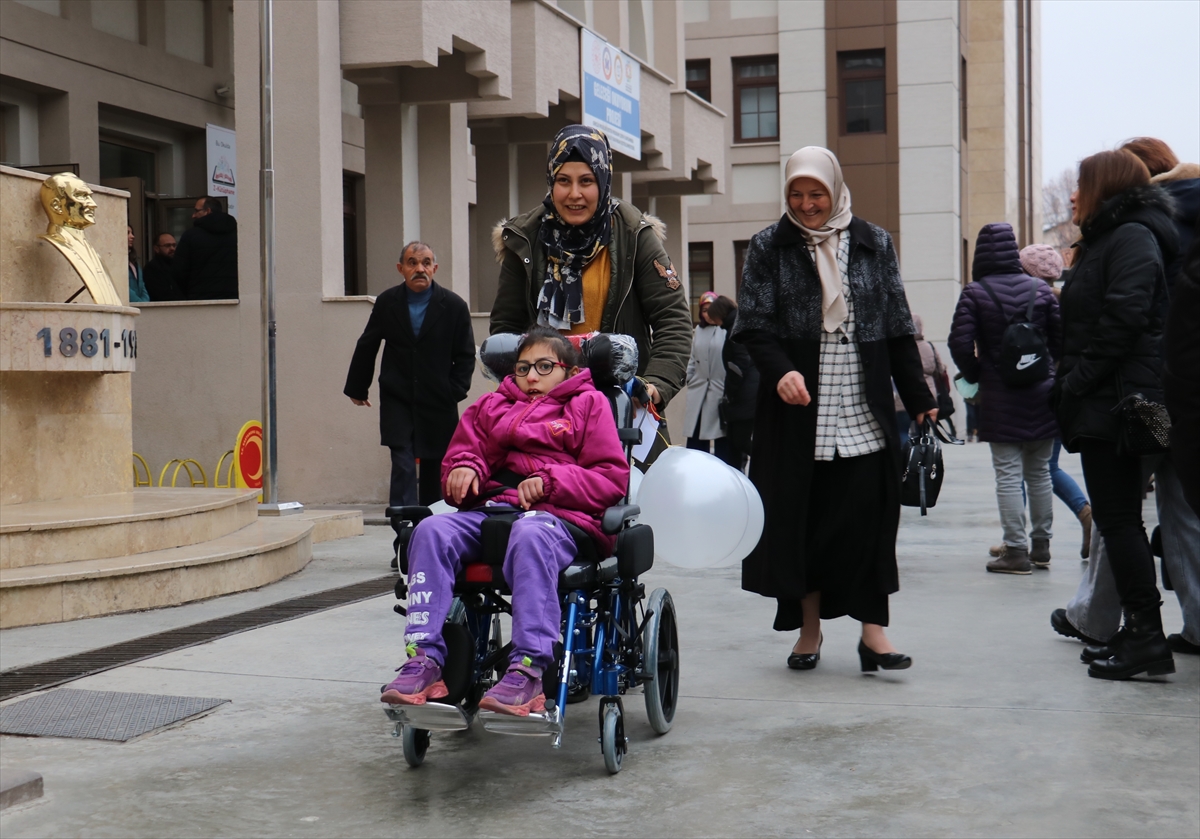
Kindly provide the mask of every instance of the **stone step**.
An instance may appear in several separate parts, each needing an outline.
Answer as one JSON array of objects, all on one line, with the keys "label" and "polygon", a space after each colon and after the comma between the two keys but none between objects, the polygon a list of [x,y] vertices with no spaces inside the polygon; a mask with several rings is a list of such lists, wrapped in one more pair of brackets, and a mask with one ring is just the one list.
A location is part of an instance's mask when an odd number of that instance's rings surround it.
[{"label": "stone step", "polygon": [[261,517],[239,530],[199,544],[186,545],[121,557],[110,557],[0,570],[0,628],[56,622],[179,604],[259,587],[301,570],[310,560],[314,523],[300,516]]},{"label": "stone step", "polygon": [[129,492],[0,506],[0,570],[126,556],[206,542],[238,531],[257,519],[257,490],[248,489],[176,488],[138,488]]},{"label": "stone step", "polygon": [[363,535],[364,529],[364,517],[360,510],[334,508],[306,507],[298,517],[314,524],[312,542],[316,544],[322,542]]}]

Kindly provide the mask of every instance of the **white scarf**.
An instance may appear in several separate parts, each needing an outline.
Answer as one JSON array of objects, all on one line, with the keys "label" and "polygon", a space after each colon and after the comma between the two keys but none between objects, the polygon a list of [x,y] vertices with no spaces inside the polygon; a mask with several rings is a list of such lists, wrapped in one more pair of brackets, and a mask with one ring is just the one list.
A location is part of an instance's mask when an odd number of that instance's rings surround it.
[{"label": "white scarf", "polygon": [[[835,332],[848,317],[848,307],[842,291],[842,279],[838,266],[839,233],[847,229],[852,218],[850,193],[844,182],[839,162],[832,152],[822,147],[810,146],[797,150],[786,163],[784,195],[788,218],[801,232],[809,246],[815,249],[817,269],[822,289],[822,304],[823,326],[826,332]],[[833,211],[823,226],[816,230],[807,228],[787,203],[788,190],[793,180],[804,177],[814,179],[827,189],[833,203]]]}]

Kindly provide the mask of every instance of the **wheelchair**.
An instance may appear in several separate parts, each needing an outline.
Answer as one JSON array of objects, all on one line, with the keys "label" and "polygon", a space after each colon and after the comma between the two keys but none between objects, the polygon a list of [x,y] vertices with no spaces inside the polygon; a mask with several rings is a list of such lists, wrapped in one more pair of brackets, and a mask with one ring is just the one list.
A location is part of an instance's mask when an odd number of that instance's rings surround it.
[{"label": "wheelchair", "polygon": [[[608,508],[602,519],[602,532],[616,536],[615,549],[609,557],[584,530],[564,521],[577,546],[577,558],[560,574],[558,588],[562,610],[560,642],[555,645],[556,661],[544,674],[545,711],[522,717],[478,710],[483,694],[502,678],[508,667],[513,644],[504,642],[500,615],[511,614],[510,592],[501,572],[509,530],[519,511],[510,507],[490,507],[482,528],[483,555],[479,561],[464,565],[456,579],[453,603],[442,631],[448,651],[441,675],[449,692],[445,698],[422,705],[387,705],[384,712],[394,723],[393,736],[401,738],[405,760],[412,768],[422,765],[434,733],[467,730],[477,719],[487,732],[548,737],[554,749],[562,746],[568,706],[599,695],[598,722],[601,751],[608,773],[619,773],[627,750],[622,697],[641,686],[649,725],[660,736],[670,730],[676,710],[679,685],[679,655],[676,610],[669,591],[658,587],[648,595],[639,577],[653,567],[654,547],[652,528],[635,521],[641,509],[629,503],[628,493],[619,505]],[[634,425],[631,392],[637,364],[636,345],[628,336],[600,334],[585,336],[579,347],[597,388],[608,397],[628,461],[642,434]],[[485,375],[497,382],[512,372],[519,335],[491,335],[479,349]],[[407,574],[406,547],[414,529],[433,513],[426,507],[394,507],[386,511],[397,533],[397,561],[402,574]],[[394,588],[397,600],[407,597],[407,586],[403,575]],[[407,609],[398,603],[393,610],[404,616]]]}]

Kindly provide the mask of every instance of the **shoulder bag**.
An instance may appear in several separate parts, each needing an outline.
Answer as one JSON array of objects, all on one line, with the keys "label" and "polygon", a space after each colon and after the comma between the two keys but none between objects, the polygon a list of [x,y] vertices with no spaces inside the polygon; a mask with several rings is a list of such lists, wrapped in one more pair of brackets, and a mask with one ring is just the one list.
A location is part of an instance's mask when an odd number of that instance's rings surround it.
[{"label": "shoulder bag", "polygon": [[926,416],[919,429],[915,421],[911,424],[909,439],[903,444],[902,455],[904,466],[901,482],[901,504],[905,506],[920,507],[922,516],[927,515],[927,508],[935,507],[944,477],[944,467],[940,441],[955,445],[963,445],[964,441],[958,439],[951,433],[945,432]]}]

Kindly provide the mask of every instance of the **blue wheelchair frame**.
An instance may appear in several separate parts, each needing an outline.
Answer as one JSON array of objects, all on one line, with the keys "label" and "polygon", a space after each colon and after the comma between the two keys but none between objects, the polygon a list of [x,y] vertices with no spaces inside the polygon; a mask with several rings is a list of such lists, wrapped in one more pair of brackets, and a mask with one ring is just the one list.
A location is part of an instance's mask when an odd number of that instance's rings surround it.
[{"label": "blue wheelchair frame", "polygon": [[[673,600],[665,589],[654,590],[648,603],[637,575],[649,569],[653,560],[652,534],[647,526],[633,524],[640,508],[626,504],[609,508],[604,518],[604,531],[618,537],[615,553],[594,563],[578,557],[560,576],[559,589],[563,604],[561,654],[557,663],[556,692],[547,698],[545,713],[523,717],[477,710],[482,694],[506,671],[512,644],[500,645],[499,614],[511,612],[511,605],[504,597],[504,584],[493,576],[487,581],[458,580],[455,588],[456,598],[445,626],[462,625],[471,640],[470,676],[462,699],[456,705],[434,702],[418,705],[390,705],[385,712],[395,723],[394,736],[403,737],[406,760],[415,768],[423,762],[431,731],[465,730],[477,716],[488,731],[509,734],[549,735],[555,748],[561,747],[567,704],[601,694],[599,713],[601,749],[609,772],[619,772],[626,749],[621,698],[630,688],[643,685],[650,726],[660,735],[670,730],[678,694],[678,643]],[[607,389],[628,461],[641,432],[632,426],[633,408],[628,394],[618,386]],[[429,515],[428,508],[389,508],[388,515],[409,523],[408,536],[415,525],[410,519]],[[397,598],[405,597],[407,590],[402,577],[396,585]],[[578,544],[588,538],[581,530],[572,529]],[[449,665],[442,672],[450,685]],[[397,604],[394,610],[404,615],[405,608]],[[403,550],[407,538],[397,540]],[[635,620],[640,606],[641,622]]]}]

